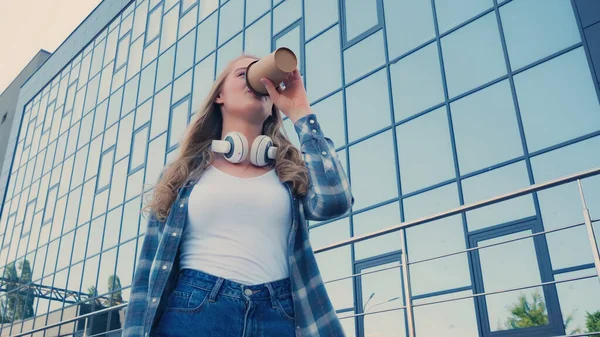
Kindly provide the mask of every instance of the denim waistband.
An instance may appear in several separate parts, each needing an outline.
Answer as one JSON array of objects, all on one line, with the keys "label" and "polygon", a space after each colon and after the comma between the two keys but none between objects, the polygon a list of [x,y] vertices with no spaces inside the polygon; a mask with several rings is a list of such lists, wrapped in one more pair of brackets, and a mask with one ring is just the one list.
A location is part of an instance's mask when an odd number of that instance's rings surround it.
[{"label": "denim waistband", "polygon": [[290,279],[287,278],[257,285],[246,285],[233,281],[212,275],[199,270],[193,269],[185,268],[180,270],[178,277],[178,282],[183,282],[203,289],[209,291],[216,291],[216,294],[220,294],[238,298],[247,298],[253,300],[266,300],[272,297],[279,298],[291,295],[291,286]]}]

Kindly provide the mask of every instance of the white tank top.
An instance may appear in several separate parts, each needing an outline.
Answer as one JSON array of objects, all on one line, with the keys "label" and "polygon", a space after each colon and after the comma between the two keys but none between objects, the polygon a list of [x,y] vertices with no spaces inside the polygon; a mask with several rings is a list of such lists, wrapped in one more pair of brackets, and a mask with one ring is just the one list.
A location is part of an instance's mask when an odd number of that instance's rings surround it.
[{"label": "white tank top", "polygon": [[274,170],[254,178],[241,178],[230,175],[210,166],[204,173],[193,188],[188,200],[188,222],[182,236],[180,256],[181,268],[190,268],[247,285],[261,284],[289,277],[287,256],[288,238],[292,220],[290,199],[287,189],[279,180]]}]

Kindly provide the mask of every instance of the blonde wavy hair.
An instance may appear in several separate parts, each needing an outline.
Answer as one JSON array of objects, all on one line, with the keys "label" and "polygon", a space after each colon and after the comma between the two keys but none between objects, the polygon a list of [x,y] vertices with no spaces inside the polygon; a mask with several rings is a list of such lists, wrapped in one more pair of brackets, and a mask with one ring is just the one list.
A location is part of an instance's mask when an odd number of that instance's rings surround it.
[{"label": "blonde wavy hair", "polygon": [[[242,55],[230,62],[226,68],[218,77],[194,118],[185,131],[180,142],[180,151],[175,160],[163,169],[161,177],[156,184],[150,199],[142,210],[147,214],[154,214],[159,221],[165,221],[168,217],[171,206],[177,197],[178,189],[188,181],[197,179],[213,161],[214,155],[210,148],[212,140],[221,139],[222,123],[222,117],[220,106],[215,101],[222,88],[227,75],[231,72],[232,63],[240,59],[247,58],[258,59],[249,55]],[[288,139],[283,128],[283,121],[279,110],[273,105],[271,115],[264,121],[262,130],[264,135],[269,136],[278,150],[274,163],[274,167],[280,181],[290,183],[294,194],[299,196],[305,195],[309,185],[308,173],[300,152]]]}]

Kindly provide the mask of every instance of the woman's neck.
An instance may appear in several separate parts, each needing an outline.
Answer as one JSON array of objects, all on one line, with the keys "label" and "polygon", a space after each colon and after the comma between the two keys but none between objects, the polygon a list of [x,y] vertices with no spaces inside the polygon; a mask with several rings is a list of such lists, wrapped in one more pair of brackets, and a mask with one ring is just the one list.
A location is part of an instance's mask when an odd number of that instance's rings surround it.
[{"label": "woman's neck", "polygon": [[223,122],[222,131],[222,137],[224,137],[227,133],[232,132],[239,132],[243,134],[246,138],[250,147],[256,137],[262,134],[262,123],[258,124],[252,123],[246,120],[237,119],[231,118],[224,118]]}]

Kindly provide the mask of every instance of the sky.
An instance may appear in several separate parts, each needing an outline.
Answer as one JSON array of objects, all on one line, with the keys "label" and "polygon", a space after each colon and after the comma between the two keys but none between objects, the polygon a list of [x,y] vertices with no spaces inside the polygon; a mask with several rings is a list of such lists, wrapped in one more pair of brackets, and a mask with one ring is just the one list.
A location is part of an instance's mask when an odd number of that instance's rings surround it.
[{"label": "sky", "polygon": [[0,50],[4,51],[0,55],[0,93],[4,91],[19,73],[42,48],[52,53],[102,0],[0,0]]}]

